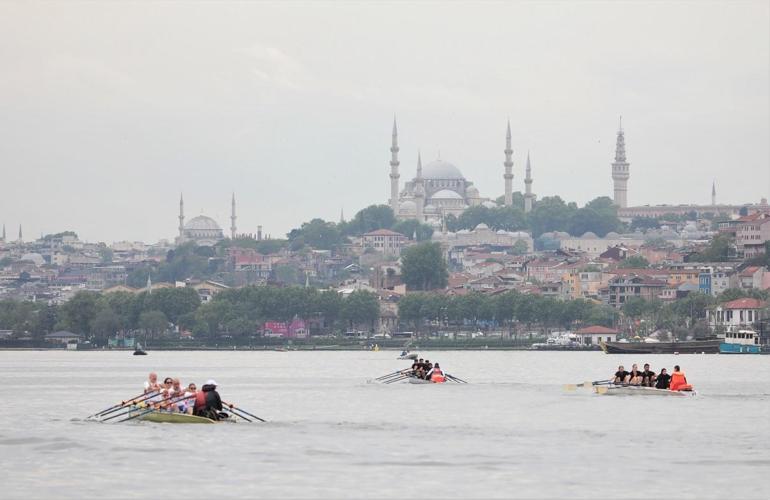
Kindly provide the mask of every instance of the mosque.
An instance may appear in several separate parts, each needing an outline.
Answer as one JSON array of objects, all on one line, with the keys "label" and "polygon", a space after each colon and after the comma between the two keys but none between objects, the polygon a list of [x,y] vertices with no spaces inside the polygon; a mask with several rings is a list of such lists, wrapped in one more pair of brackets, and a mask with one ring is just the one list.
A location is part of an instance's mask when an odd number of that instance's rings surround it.
[{"label": "mosque", "polygon": [[[201,215],[194,217],[185,223],[183,196],[180,195],[179,210],[179,233],[175,240],[177,245],[193,241],[199,246],[213,246],[220,241],[224,239],[224,234],[222,229],[215,220],[205,215]],[[234,193],[231,200],[231,238],[236,238],[236,203]]]},{"label": "mosque", "polygon": [[[459,168],[453,164],[440,158],[423,166],[421,157],[418,152],[416,172],[415,177],[405,183],[403,189],[399,189],[399,154],[397,125],[394,119],[391,148],[390,197],[389,204],[398,219],[414,219],[438,227],[442,225],[445,217],[449,215],[459,216],[468,208],[477,206],[498,207],[498,203],[482,196],[470,180],[466,179]],[[504,206],[512,206],[512,193],[513,169],[510,123],[507,125],[504,171],[505,190]],[[527,158],[525,185],[525,212],[531,211],[535,195],[531,192],[532,182],[529,154]]]}]

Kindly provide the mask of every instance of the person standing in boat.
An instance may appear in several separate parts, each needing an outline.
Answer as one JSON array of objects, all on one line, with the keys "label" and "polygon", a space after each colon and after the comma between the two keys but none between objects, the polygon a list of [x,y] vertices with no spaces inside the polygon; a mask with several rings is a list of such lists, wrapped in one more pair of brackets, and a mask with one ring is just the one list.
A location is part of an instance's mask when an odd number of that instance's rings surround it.
[{"label": "person standing in boat", "polygon": [[217,385],[215,380],[209,378],[196,395],[195,401],[194,414],[215,420],[219,420],[221,417],[219,412],[223,410],[222,401],[220,396],[216,389]]},{"label": "person standing in boat", "polygon": [[629,377],[629,372],[625,370],[623,365],[619,365],[613,379],[613,384],[622,384],[627,383],[628,375]]},{"label": "person standing in boat", "polygon": [[660,389],[668,389],[670,384],[671,376],[667,372],[666,368],[662,368],[660,374],[656,377],[656,381],[655,388]]},{"label": "person standing in boat", "polygon": [[650,366],[648,362],[644,364],[644,369],[641,373],[641,385],[647,387],[655,387],[655,382],[656,376],[655,372],[650,370]]}]

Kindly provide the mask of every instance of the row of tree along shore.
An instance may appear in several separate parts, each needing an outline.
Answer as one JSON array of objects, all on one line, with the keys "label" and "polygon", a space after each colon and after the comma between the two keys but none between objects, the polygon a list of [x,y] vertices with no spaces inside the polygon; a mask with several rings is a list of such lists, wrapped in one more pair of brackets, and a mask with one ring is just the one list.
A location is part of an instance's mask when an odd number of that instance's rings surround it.
[{"label": "row of tree along shore", "polygon": [[[12,333],[6,340],[42,341],[48,333],[64,330],[79,334],[96,346],[106,346],[110,337],[131,336],[157,343],[164,341],[177,342],[184,336],[208,346],[223,344],[246,345],[264,342],[265,325],[270,322],[289,323],[300,319],[311,337],[324,337],[333,344],[355,332],[358,337],[377,340],[383,302],[378,295],[365,291],[356,291],[344,296],[336,291],[302,287],[251,286],[222,292],[203,305],[196,292],[189,288],[171,288],[139,293],[119,292],[103,294],[83,291],[61,306],[36,302],[0,301],[0,330]],[[501,337],[531,337],[530,332],[546,332],[574,329],[589,325],[604,325],[632,334],[642,328],[648,333],[663,328],[681,339],[691,335],[706,336],[709,332],[705,322],[706,310],[717,303],[758,292],[754,291],[729,290],[722,296],[714,298],[697,292],[667,304],[659,301],[631,300],[619,310],[582,299],[566,300],[509,291],[495,296],[475,292],[454,296],[441,292],[421,292],[405,294],[398,301],[398,327],[391,330],[412,331],[415,338],[448,337],[445,332],[500,332]]]}]

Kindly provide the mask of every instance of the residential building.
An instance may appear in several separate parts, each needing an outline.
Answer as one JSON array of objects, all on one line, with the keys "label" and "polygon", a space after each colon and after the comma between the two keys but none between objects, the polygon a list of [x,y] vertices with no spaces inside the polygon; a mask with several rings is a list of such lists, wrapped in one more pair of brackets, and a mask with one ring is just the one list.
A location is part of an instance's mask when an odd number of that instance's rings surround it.
[{"label": "residential building", "polygon": [[700,269],[699,276],[699,288],[701,292],[708,295],[717,296],[732,286],[731,281],[731,277],[734,273],[734,268],[731,266],[708,266]]},{"label": "residential building", "polygon": [[736,229],[736,245],[739,254],[744,256],[744,258],[749,259],[765,253],[765,243],[770,240],[770,215],[763,213],[757,213],[748,216],[742,217]]},{"label": "residential building", "polygon": [[395,257],[399,257],[407,237],[402,234],[386,229],[378,229],[378,230],[363,234],[362,241],[364,247],[373,249],[386,256]]},{"label": "residential building", "polygon": [[755,323],[764,318],[763,311],[766,306],[762,301],[752,298],[741,298],[720,305],[708,311],[707,310],[709,326],[713,330],[720,328],[729,331],[736,331],[741,328],[751,327]]},{"label": "residential building", "polygon": [[644,276],[632,275],[621,275],[609,281],[609,292],[608,301],[609,305],[618,308],[622,307],[627,301],[633,298],[641,298],[647,300],[657,299],[660,295],[662,291],[667,285],[665,281],[658,280]]}]

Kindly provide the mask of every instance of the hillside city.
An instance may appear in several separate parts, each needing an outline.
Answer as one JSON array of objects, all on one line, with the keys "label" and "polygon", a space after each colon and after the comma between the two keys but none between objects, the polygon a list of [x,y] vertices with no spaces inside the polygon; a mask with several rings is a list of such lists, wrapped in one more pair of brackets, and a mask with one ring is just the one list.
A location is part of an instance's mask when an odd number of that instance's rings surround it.
[{"label": "hillside city", "polygon": [[711,203],[628,206],[627,195],[630,172],[622,126],[617,133],[611,172],[614,190],[611,196],[598,196],[581,207],[558,196],[537,197],[533,191],[533,164],[527,154],[523,192],[514,190],[510,125],[507,129],[503,163],[504,195],[486,199],[456,165],[440,158],[424,165],[418,154],[414,177],[401,185],[397,124],[393,123],[390,151],[390,199],[334,221],[311,219],[280,238],[264,235],[261,225],[252,233],[238,232],[236,196],[232,196],[229,235],[211,218],[201,214],[187,221],[180,196],[177,237],[153,243],[127,241],[90,243],[80,240],[74,228],[29,241],[19,225],[17,238],[9,235],[4,224],[0,241],[0,344],[11,347],[46,346],[134,347],[137,342],[171,346],[257,345],[284,341],[337,345],[345,338],[362,344],[406,342],[413,338],[474,346],[514,345],[527,346],[557,332],[571,332],[573,343],[594,348],[600,340],[649,337],[662,340],[713,337],[750,326],[766,335],[770,289],[770,207],[764,198],[757,203],[717,204],[716,183],[711,184]]}]

